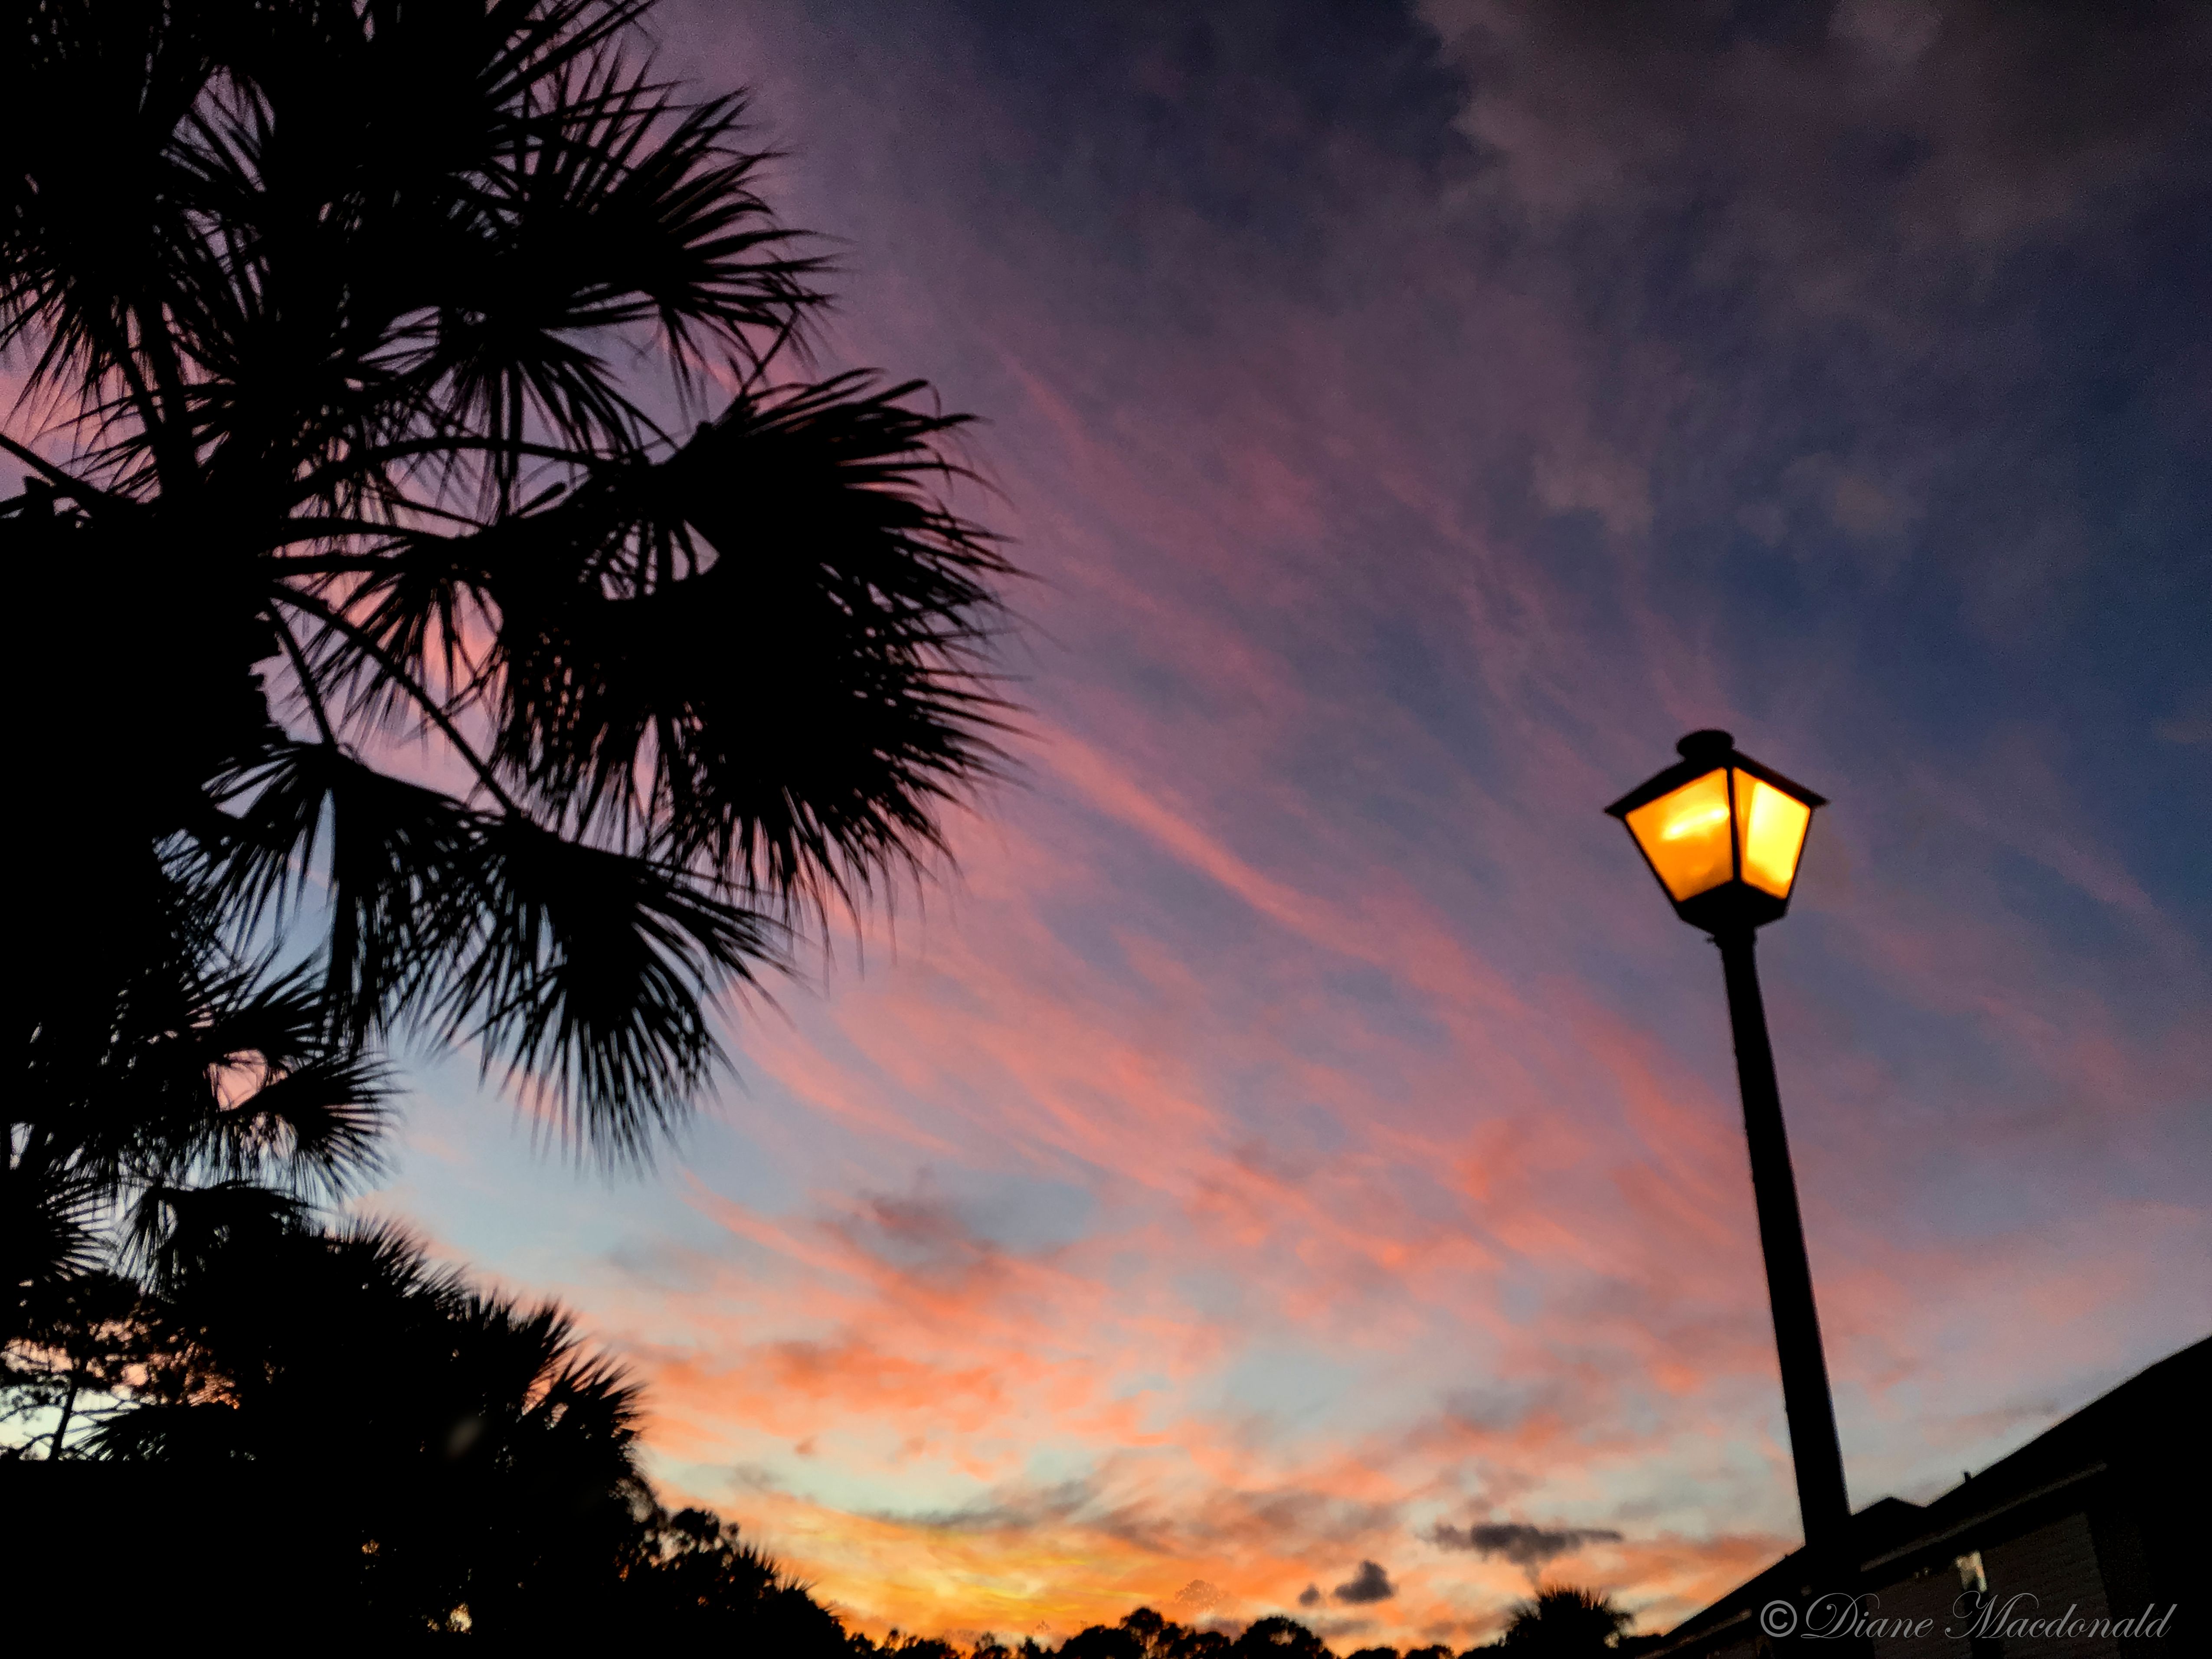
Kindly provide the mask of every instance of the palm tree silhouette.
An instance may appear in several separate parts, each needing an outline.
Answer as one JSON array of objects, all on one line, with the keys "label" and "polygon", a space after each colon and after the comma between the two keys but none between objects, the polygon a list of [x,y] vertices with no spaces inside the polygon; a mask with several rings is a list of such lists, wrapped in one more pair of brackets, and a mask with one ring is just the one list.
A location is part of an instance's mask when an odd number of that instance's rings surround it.
[{"label": "palm tree silhouette", "polygon": [[151,1261],[139,1321],[146,1358],[129,1389],[132,1404],[99,1424],[88,1449],[107,1462],[169,1466],[210,1492],[243,1493],[264,1525],[284,1527],[300,1559],[374,1625],[417,1632],[450,1621],[457,1607],[487,1634],[614,1588],[613,1565],[652,1500],[633,1460],[638,1389],[617,1364],[582,1346],[565,1310],[550,1303],[528,1307],[429,1266],[415,1240],[388,1226],[324,1234],[267,1190],[237,1186],[173,1192],[161,1200],[178,1212]]},{"label": "palm tree silhouette", "polygon": [[1516,1604],[1505,1631],[1494,1646],[1506,1653],[1530,1656],[1530,1659],[1597,1659],[1614,1650],[1623,1632],[1634,1622],[1633,1616],[1618,1607],[1606,1593],[1573,1586],[1540,1587],[1532,1598]]},{"label": "palm tree silhouette", "polygon": [[[67,459],[0,435],[27,479],[0,518],[19,625],[10,643],[24,868],[17,933],[40,954],[17,1018],[40,1086],[12,1115],[1,1204],[16,1300],[132,1166],[125,1140],[167,1171],[205,1157],[310,1185],[356,1170],[375,1127],[378,1048],[398,1030],[473,1049],[580,1146],[635,1157],[691,1101],[720,1056],[710,1003],[784,960],[793,934],[894,889],[940,849],[944,811],[994,770],[1006,708],[987,661],[1010,568],[990,534],[947,506],[958,426],[914,384],[805,373],[822,270],[760,200],[736,98],[686,100],[635,56],[645,0],[30,0],[0,25],[11,94],[0,107],[0,345],[27,374],[21,402]],[[264,1097],[252,1158],[212,1129],[235,1102],[137,1118],[92,1085],[198,1044],[287,1086]],[[226,1046],[248,1013],[281,1026],[270,1048]]]}]

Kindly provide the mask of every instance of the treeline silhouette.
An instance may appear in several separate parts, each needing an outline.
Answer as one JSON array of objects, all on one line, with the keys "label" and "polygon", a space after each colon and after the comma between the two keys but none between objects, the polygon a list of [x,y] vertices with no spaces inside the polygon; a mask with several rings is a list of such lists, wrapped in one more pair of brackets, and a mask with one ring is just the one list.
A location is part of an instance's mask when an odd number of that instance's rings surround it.
[{"label": "treeline silhouette", "polygon": [[[1509,1654],[1528,1659],[1592,1659],[1634,1652],[1643,1643],[1622,1637],[1632,1620],[1602,1594],[1571,1586],[1546,1588],[1510,1610],[1503,1634],[1491,1643],[1458,1650],[1442,1643],[1406,1649],[1370,1645],[1352,1650],[1347,1659],[1472,1659],[1475,1655]],[[1141,1607],[1115,1626],[1089,1626],[1054,1650],[1066,1659],[1306,1659],[1335,1654],[1319,1635],[1295,1619],[1277,1615],[1255,1620],[1234,1635],[1219,1629],[1182,1626]],[[987,1641],[975,1648],[968,1659],[1012,1659],[1008,1650]],[[940,1644],[930,1659],[961,1659],[955,1650]]]}]

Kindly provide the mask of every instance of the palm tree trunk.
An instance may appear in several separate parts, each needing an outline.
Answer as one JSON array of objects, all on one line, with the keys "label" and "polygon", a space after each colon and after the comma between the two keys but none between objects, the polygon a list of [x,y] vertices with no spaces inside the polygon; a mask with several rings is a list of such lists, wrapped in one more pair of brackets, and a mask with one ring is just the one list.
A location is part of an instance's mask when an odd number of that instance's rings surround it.
[{"label": "palm tree trunk", "polygon": [[74,1404],[79,1392],[82,1373],[73,1370],[70,1375],[69,1387],[61,1408],[61,1414],[50,1446],[48,1461],[58,1461],[62,1455],[65,1433],[73,1413]]}]

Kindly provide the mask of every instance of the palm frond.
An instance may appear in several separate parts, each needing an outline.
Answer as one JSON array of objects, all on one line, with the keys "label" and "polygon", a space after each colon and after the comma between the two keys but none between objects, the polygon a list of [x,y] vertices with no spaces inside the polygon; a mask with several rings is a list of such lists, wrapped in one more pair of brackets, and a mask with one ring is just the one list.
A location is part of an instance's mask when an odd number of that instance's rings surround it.
[{"label": "palm frond", "polygon": [[484,818],[468,871],[452,890],[467,897],[448,924],[452,948],[430,994],[433,1016],[449,1035],[480,1042],[487,1067],[503,1065],[513,1085],[534,1084],[562,1127],[619,1156],[637,1156],[697,1091],[722,1056],[711,1018],[712,1003],[728,989],[757,985],[758,965],[781,957],[780,930],[768,917],[705,891],[687,871],[567,840],[519,817]]},{"label": "palm frond", "polygon": [[53,1288],[95,1271],[105,1255],[100,1228],[105,1218],[107,1184],[79,1161],[57,1153],[53,1142],[34,1139],[11,1158],[0,1200],[0,1297],[6,1300],[4,1338],[12,1340],[28,1306]]},{"label": "palm frond", "polygon": [[564,839],[520,816],[479,811],[433,790],[393,779],[325,744],[290,744],[238,781],[237,829],[214,878],[248,917],[299,903],[307,883],[318,880],[331,921],[319,1007],[344,1040],[358,1043],[412,1016],[447,1039],[471,1041],[517,1085],[535,1079],[564,1123],[617,1152],[629,1154],[703,1082],[720,1053],[708,1009],[725,989],[754,983],[758,965],[781,958],[780,931],[771,920],[706,890],[690,872]]},{"label": "palm frond", "polygon": [[222,797],[237,805],[210,860],[212,889],[233,911],[238,925],[251,930],[270,916],[281,928],[316,884],[326,932],[323,961],[324,1017],[331,1027],[356,1044],[386,1031],[394,1013],[421,996],[446,949],[463,900],[449,890],[466,878],[480,827],[477,815],[447,794],[379,772],[331,744],[286,744],[222,781]]},{"label": "palm frond", "polygon": [[213,69],[198,7],[147,0],[46,0],[9,9],[4,56],[10,66],[10,97],[0,102],[0,145],[9,158],[0,208],[0,349],[28,343],[37,353],[32,380],[72,383],[88,409],[102,405],[119,389],[135,422],[140,452],[164,461],[175,488],[189,489],[191,456],[179,403],[183,386],[160,308],[199,240],[173,164],[173,136],[201,97]]},{"label": "palm frond", "polygon": [[993,583],[1010,570],[988,533],[946,508],[930,487],[957,471],[938,445],[958,421],[912,407],[913,385],[882,389],[849,374],[812,386],[745,397],[666,462],[614,471],[547,513],[503,526],[486,585],[499,617],[500,759],[529,790],[576,821],[669,859],[709,867],[751,892],[849,899],[879,875],[937,847],[944,804],[996,769],[1006,706],[977,669],[1000,613]]},{"label": "palm frond", "polygon": [[143,1273],[156,1288],[174,1287],[197,1276],[206,1278],[210,1264],[222,1253],[235,1249],[267,1251],[303,1227],[307,1212],[301,1200],[253,1181],[233,1180],[190,1185],[149,1184],[134,1203],[125,1239],[126,1261]]}]

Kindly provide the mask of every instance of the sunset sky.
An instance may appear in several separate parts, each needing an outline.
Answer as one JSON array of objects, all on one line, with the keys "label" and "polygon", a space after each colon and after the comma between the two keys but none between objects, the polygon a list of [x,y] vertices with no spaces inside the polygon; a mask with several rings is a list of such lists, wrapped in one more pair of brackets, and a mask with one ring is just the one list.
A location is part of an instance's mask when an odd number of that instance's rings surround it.
[{"label": "sunset sky", "polygon": [[1066,1633],[1146,1601],[1182,1619],[1297,1613],[1335,1642],[1481,1639],[1538,1576],[1604,1587],[1660,1628],[1796,1542],[1796,1516],[1716,953],[1673,918],[1605,805],[1707,725],[1823,793],[1796,907],[1760,952],[1853,1498],[1929,1498],[2212,1323],[2212,19],[2183,8],[2097,34],[2085,9],[1888,1],[1616,9],[1471,0],[1094,4],[670,0],[657,19],[664,69],[709,91],[750,86],[779,210],[837,255],[840,307],[818,359],[927,378],[975,426],[970,510],[1003,530],[1029,573],[1005,665],[1027,710],[1007,782],[955,824],[951,866],[728,1022],[736,1075],[649,1174],[579,1171],[458,1062],[422,1063],[392,1182],[364,1201],[512,1287],[562,1296],[651,1383],[651,1467],[674,1494],[720,1508],[867,1629]]}]

